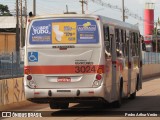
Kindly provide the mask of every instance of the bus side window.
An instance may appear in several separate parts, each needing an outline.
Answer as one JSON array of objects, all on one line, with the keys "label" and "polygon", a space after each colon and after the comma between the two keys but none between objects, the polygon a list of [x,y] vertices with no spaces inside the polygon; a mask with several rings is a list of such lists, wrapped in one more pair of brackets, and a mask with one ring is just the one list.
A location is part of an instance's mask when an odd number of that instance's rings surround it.
[{"label": "bus side window", "polygon": [[109,31],[109,27],[108,26],[104,26],[104,41],[105,49],[105,53],[106,53],[108,57],[112,55],[110,54],[111,50],[111,46],[110,43],[111,45],[110,41],[110,37],[109,34],[110,36]]},{"label": "bus side window", "polygon": [[135,41],[135,33],[133,31],[132,36],[132,56],[136,56],[136,52],[135,43],[136,39]]},{"label": "bus side window", "polygon": [[125,41],[126,36],[125,35],[125,31],[123,30],[121,30],[121,35],[122,47],[122,53],[124,57],[126,53],[125,52],[125,46],[126,48],[125,43],[126,39]]},{"label": "bus side window", "polygon": [[125,56],[128,56],[128,49],[127,44],[127,40],[126,29],[124,32],[124,52]]},{"label": "bus side window", "polygon": [[139,51],[138,53],[139,48],[138,43],[139,42],[138,39],[138,33],[135,33],[135,45],[136,55],[139,56]]},{"label": "bus side window", "polygon": [[116,45],[116,49],[119,49],[120,38],[119,37],[119,29],[115,29],[115,35]]},{"label": "bus side window", "polygon": [[125,48],[126,52],[126,58],[128,56],[129,52],[129,46],[130,48],[129,43],[130,38],[128,33],[126,32],[128,31],[125,31],[126,39],[126,48],[125,46],[126,50]]},{"label": "bus side window", "polygon": [[122,54],[120,47],[120,41],[121,43],[120,38],[120,33],[119,29],[115,29],[115,33],[116,45],[116,49],[117,57],[120,57]]},{"label": "bus side window", "polygon": [[130,43],[130,47],[129,45],[130,48],[130,52],[133,57],[133,33],[131,32],[129,33]]}]

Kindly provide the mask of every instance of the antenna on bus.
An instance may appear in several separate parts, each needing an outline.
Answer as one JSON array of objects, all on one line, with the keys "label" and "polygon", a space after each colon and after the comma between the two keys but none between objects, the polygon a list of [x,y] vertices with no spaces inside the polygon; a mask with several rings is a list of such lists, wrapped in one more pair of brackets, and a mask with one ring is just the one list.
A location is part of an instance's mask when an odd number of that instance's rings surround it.
[{"label": "antenna on bus", "polygon": [[66,13],[68,13],[68,5],[66,5]]},{"label": "antenna on bus", "polygon": [[66,5],[66,12],[63,13],[66,14],[78,14],[75,12],[69,12],[68,7],[68,5]]}]

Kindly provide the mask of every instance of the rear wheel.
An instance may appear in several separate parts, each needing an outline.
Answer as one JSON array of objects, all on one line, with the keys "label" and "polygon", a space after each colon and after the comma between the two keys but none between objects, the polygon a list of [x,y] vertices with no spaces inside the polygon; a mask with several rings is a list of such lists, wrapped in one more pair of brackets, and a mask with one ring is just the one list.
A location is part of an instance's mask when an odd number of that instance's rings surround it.
[{"label": "rear wheel", "polygon": [[52,101],[54,102],[50,102],[49,105],[51,109],[67,109],[69,107],[69,103],[67,102],[58,102]]},{"label": "rear wheel", "polygon": [[129,99],[135,99],[136,97],[136,91],[130,95]]},{"label": "rear wheel", "polygon": [[138,89],[139,77],[137,74],[137,82],[135,88],[135,92],[130,95],[129,99],[135,99],[136,97],[136,92]]}]

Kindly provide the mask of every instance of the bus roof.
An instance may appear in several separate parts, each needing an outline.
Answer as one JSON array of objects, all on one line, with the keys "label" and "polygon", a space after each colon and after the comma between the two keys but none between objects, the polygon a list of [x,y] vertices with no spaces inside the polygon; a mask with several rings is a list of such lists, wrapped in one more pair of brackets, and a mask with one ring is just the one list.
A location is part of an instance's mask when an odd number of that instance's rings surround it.
[{"label": "bus roof", "polygon": [[74,17],[79,18],[84,17],[89,18],[93,18],[97,19],[95,18],[100,18],[100,20],[101,20],[103,24],[107,24],[108,23],[110,25],[119,27],[123,28],[127,28],[133,30],[139,30],[138,26],[136,25],[135,25],[128,23],[118,20],[112,18],[106,17],[100,15],[86,14],[50,14],[52,15],[37,16],[30,17],[29,19],[33,20],[35,19],[54,18],[58,17],[59,18],[67,18],[65,17],[74,18]]},{"label": "bus roof", "polygon": [[108,23],[110,25],[117,26],[122,28],[126,28],[134,30],[139,30],[138,26],[136,25],[135,25],[121,21],[114,19],[102,16],[99,16],[104,24]]}]

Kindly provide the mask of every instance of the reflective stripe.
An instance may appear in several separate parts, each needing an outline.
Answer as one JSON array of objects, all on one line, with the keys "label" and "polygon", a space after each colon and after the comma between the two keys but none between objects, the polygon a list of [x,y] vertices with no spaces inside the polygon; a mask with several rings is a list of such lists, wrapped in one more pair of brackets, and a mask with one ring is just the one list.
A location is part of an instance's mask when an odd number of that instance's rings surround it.
[{"label": "reflective stripe", "polygon": [[62,65],[58,65],[56,66],[25,66],[26,69],[27,67],[30,71],[30,74],[84,74],[97,73],[97,71],[100,67],[102,69],[102,73],[104,73],[104,65],[69,65],[63,66],[65,65],[60,66]]}]

